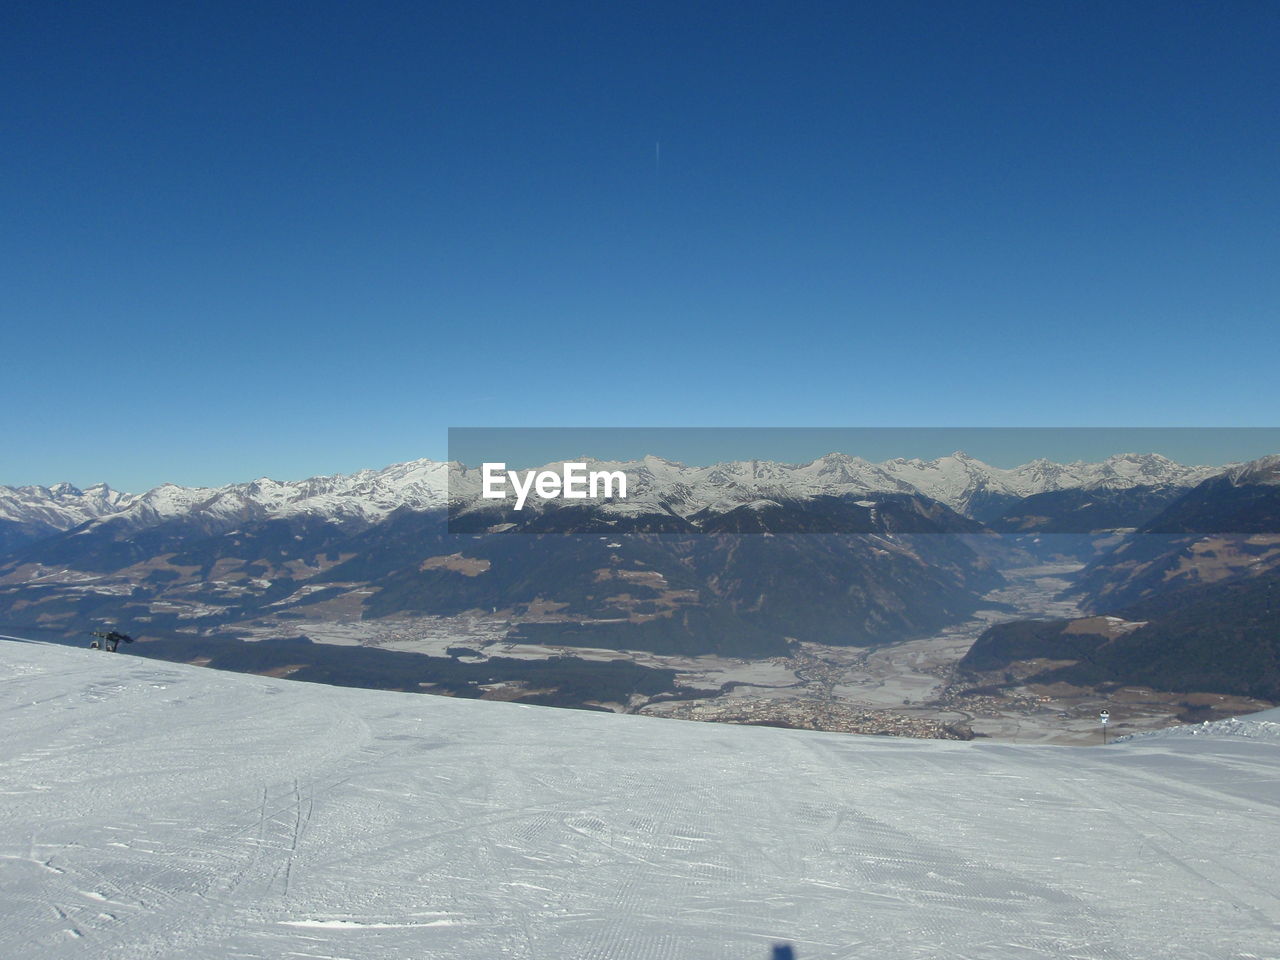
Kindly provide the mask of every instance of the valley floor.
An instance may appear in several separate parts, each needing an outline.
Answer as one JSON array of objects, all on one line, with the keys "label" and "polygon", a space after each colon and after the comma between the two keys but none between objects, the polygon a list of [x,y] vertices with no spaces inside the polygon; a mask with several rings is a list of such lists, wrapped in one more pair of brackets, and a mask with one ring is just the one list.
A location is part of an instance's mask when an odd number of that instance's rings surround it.
[{"label": "valley floor", "polygon": [[1280,846],[1280,728],[1263,720],[1094,748],[910,740],[704,724],[302,684],[49,645],[0,641],[0,714],[6,734],[0,742],[0,955],[13,957],[154,958],[574,958],[578,960],[765,960],[773,941],[792,942],[799,958],[1034,960],[1041,958],[1239,960],[1280,957],[1280,911],[1273,855]]},{"label": "valley floor", "polygon": [[[236,629],[239,636],[267,638],[302,632],[318,642],[357,645],[440,656],[458,648],[472,649],[480,657],[537,659],[563,655],[602,660],[630,660],[647,666],[677,670],[682,686],[725,691],[711,698],[675,701],[640,697],[629,703],[602,704],[618,711],[681,719],[791,726],[804,729],[933,738],[974,735],[1004,741],[1084,745],[1102,742],[1098,711],[1108,709],[1113,717],[1111,734],[1122,735],[1174,725],[1192,707],[1200,720],[1267,708],[1268,702],[1209,694],[1171,694],[1131,687],[1103,692],[1087,688],[1018,686],[997,693],[969,691],[972,686],[954,668],[980,634],[994,623],[1031,617],[1066,618],[1081,615],[1076,604],[1058,597],[1080,565],[1067,563],[1004,570],[1008,585],[986,596],[992,606],[936,636],[874,648],[803,643],[792,657],[756,661],[710,656],[693,657],[571,647],[546,647],[505,642],[509,621],[473,614],[445,618],[409,617],[363,620],[356,616],[323,620],[266,621]],[[488,699],[511,699],[524,691],[499,683],[484,694]]]}]

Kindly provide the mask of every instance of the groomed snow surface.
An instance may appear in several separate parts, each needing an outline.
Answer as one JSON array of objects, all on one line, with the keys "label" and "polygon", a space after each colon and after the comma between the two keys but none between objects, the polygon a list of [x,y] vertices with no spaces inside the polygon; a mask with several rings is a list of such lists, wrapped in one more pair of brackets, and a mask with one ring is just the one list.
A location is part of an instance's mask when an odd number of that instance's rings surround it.
[{"label": "groomed snow surface", "polygon": [[692,723],[320,686],[162,663],[86,650],[0,640],[0,956],[16,958],[485,958],[766,960],[775,941],[794,943],[798,959],[995,958],[1214,958],[1280,958],[1280,745],[1274,738],[1227,735],[1152,737],[1098,749],[918,741]]}]

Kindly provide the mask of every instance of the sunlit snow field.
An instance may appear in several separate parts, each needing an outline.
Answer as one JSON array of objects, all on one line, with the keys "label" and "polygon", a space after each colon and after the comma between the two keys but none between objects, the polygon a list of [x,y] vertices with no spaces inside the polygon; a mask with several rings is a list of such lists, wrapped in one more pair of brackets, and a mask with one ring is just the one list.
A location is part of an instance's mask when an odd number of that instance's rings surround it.
[{"label": "sunlit snow field", "polygon": [[794,943],[798,958],[1002,958],[1280,958],[1280,725],[1259,720],[1093,748],[920,741],[703,724],[310,685],[49,645],[0,640],[0,957],[151,958],[623,958],[639,960],[767,959],[773,942]]}]

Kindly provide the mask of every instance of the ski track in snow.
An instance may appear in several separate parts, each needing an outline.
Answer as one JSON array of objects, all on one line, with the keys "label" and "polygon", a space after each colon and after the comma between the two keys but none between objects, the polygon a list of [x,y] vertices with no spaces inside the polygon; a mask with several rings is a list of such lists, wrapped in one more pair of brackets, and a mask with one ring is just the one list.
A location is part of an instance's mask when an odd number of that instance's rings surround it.
[{"label": "ski track in snow", "polygon": [[0,824],[0,957],[180,958],[574,958],[578,960],[764,959],[775,941],[793,942],[799,959],[1115,960],[1280,958],[1280,889],[1274,851],[1280,848],[1280,741],[1221,728],[1093,748],[921,741],[691,723],[332,687],[246,676],[35,643],[4,643],[0,675]]}]

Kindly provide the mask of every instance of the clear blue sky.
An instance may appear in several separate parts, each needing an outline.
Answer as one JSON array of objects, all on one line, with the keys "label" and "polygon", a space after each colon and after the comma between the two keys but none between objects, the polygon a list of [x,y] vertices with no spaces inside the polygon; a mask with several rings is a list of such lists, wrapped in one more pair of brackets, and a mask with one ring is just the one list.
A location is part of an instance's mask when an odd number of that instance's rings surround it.
[{"label": "clear blue sky", "polygon": [[345,471],[444,452],[449,425],[1274,425],[1280,422],[1280,186],[1280,3],[1230,3],[215,3],[6,3],[0,13],[0,311],[3,315],[0,483],[106,480],[125,489]]}]

